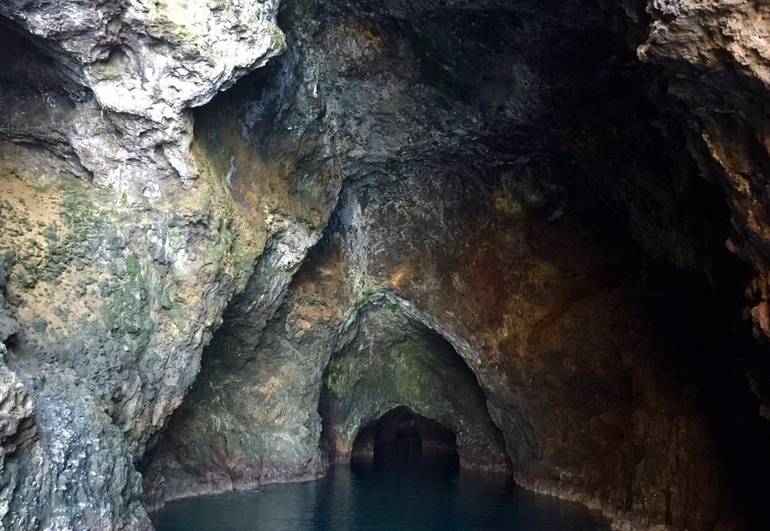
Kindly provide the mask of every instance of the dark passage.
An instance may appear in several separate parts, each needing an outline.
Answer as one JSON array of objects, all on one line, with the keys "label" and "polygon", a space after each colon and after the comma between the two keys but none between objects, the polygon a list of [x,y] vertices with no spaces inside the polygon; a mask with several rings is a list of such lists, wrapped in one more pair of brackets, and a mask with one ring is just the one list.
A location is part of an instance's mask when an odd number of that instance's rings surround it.
[{"label": "dark passage", "polygon": [[396,469],[420,467],[427,467],[444,470],[455,474],[459,468],[459,458],[456,445],[456,436],[452,431],[433,420],[417,414],[405,407],[397,407],[376,421],[361,429],[354,443],[352,459],[354,465],[374,463],[376,467],[387,467]]}]

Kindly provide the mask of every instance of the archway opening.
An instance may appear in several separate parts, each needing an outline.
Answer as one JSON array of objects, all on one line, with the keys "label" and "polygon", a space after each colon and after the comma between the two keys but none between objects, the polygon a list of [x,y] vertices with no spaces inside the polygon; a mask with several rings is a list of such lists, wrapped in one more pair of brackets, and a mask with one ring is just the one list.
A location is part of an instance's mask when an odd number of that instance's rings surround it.
[{"label": "archway opening", "polygon": [[363,427],[354,441],[351,460],[354,465],[373,465],[379,468],[384,467],[396,469],[429,467],[454,473],[459,470],[459,455],[457,450],[456,435],[452,430],[431,419],[418,414],[403,406],[399,406],[391,410],[377,420]]}]

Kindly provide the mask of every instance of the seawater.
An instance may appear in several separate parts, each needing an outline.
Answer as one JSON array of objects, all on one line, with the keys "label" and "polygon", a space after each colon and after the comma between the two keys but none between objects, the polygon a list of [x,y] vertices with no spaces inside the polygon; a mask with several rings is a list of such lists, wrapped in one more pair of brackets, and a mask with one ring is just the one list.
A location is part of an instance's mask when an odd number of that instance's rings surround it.
[{"label": "seawater", "polygon": [[527,531],[609,531],[609,526],[596,515],[579,505],[524,491],[503,476],[468,472],[449,472],[440,469],[392,467],[379,467],[372,465],[339,466],[332,469],[328,477],[310,482],[268,485],[257,491],[231,493],[178,500],[168,504],[153,517],[157,531],[459,531],[504,530]]}]

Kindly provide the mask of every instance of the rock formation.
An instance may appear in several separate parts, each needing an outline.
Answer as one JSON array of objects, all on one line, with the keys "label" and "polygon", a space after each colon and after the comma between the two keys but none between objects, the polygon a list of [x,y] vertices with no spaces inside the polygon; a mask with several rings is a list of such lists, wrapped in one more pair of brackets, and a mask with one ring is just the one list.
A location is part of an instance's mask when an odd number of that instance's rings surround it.
[{"label": "rock formation", "polygon": [[6,529],[150,529],[146,511],[176,497],[319,477],[333,460],[347,459],[359,432],[400,406],[453,430],[462,466],[509,471],[520,485],[599,508],[619,529],[761,529],[764,507],[756,483],[768,465],[770,373],[763,347],[749,342],[739,319],[745,301],[758,340],[770,336],[768,281],[767,112],[763,104],[770,82],[770,10],[763,2],[703,0],[545,3],[533,0],[301,1],[108,0],[103,2],[7,0],[0,6],[0,103],[0,406],[0,521]]}]

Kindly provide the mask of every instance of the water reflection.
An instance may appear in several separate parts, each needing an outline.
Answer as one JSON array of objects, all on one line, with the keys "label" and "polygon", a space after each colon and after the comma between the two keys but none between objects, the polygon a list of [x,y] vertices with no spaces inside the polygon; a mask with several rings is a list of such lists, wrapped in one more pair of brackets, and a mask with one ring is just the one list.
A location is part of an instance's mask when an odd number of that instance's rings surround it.
[{"label": "water reflection", "polygon": [[327,530],[332,531],[479,531],[483,530],[550,531],[609,531],[608,527],[579,506],[522,491],[501,476],[467,473],[454,474],[441,467],[389,467],[370,464],[336,467],[327,478],[313,482],[268,486],[257,492],[234,493],[172,502],[156,516],[156,528],[160,531],[301,531]]}]

